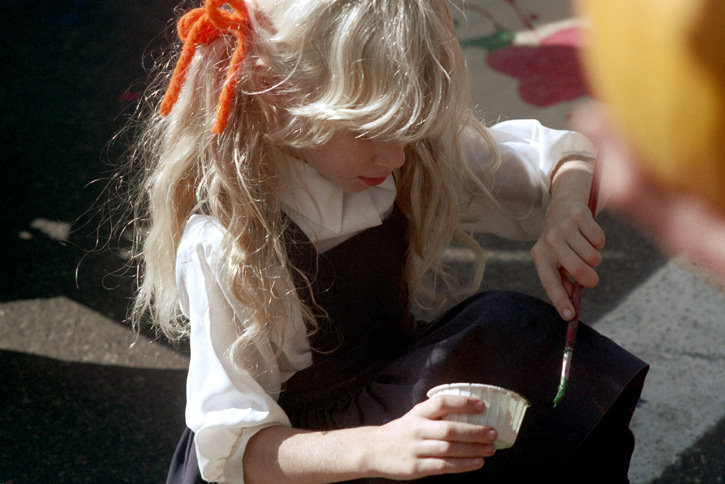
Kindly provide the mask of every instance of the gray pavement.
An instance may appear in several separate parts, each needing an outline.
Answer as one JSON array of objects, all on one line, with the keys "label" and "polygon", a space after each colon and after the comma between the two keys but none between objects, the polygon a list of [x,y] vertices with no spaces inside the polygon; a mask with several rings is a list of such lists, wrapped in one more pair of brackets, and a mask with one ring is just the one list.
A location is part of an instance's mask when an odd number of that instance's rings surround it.
[{"label": "gray pavement", "polygon": [[[143,52],[152,54],[164,39],[157,34],[166,24],[175,1],[18,0],[5,14],[7,44],[1,50],[5,72],[20,73],[14,77],[3,76],[0,92],[4,154],[3,267],[0,294],[0,484],[162,482],[183,420],[185,349],[171,347],[147,332],[137,339],[123,322],[131,286],[130,275],[123,275],[123,247],[95,251],[99,220],[93,207],[108,172],[105,162],[114,160],[123,149],[123,141],[107,147],[108,140],[122,126],[144,77],[140,63]],[[725,297],[721,291],[681,262],[665,260],[653,243],[613,215],[605,213],[599,218],[608,235],[600,286],[584,293],[583,319],[653,365],[633,425],[638,440],[629,476],[634,484],[714,483],[725,481]],[[488,119],[534,117],[561,128],[577,102],[576,83],[545,72],[535,82],[492,68],[489,35],[503,30],[515,33],[516,43],[495,61],[563,55],[558,71],[570,61],[571,37],[561,36],[555,49],[541,49],[542,40],[571,26],[566,0],[470,0],[467,20],[456,14],[472,73],[474,97]],[[541,296],[526,244],[483,238],[489,259],[484,288],[511,288]],[[466,253],[451,251],[447,256],[466,270]],[[545,106],[530,103],[543,96],[553,103]]]},{"label": "gray pavement", "polygon": [[137,341],[128,329],[66,297],[59,296],[53,298],[16,301],[0,305],[0,366],[3,372],[0,393],[0,476],[1,483],[68,483],[163,482],[166,470],[183,422],[186,356],[142,338]]}]

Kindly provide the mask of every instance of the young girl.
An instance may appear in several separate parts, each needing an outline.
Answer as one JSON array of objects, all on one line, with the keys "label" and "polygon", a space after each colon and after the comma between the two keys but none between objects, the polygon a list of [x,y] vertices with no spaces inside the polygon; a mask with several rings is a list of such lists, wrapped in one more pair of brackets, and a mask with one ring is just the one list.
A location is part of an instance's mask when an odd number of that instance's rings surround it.
[{"label": "young girl", "polygon": [[[440,479],[444,482],[589,482],[589,476],[625,483],[634,440],[627,427],[642,386],[646,365],[591,329],[581,326],[568,396],[553,410],[567,319],[577,317],[569,300],[570,278],[594,287],[605,237],[587,209],[592,154],[588,142],[577,133],[548,130],[532,120],[508,122],[487,129],[473,117],[464,63],[446,0],[208,0],[204,6],[187,12],[178,23],[184,47],[160,107],[162,116],[152,116],[137,151],[143,162],[137,213],[143,274],[135,307],[136,323],[146,312],[168,337],[191,339],[185,429],[169,472],[169,482],[303,483],[379,478],[398,480]],[[472,231],[521,239],[539,237],[532,254],[553,306],[519,293],[493,292],[470,296],[430,324],[413,319],[411,303],[430,306],[477,291],[482,277],[482,256]],[[459,381],[497,384],[521,393],[532,402],[515,447],[493,455],[496,429],[443,420],[448,414],[481,412],[483,403],[463,396],[426,399],[425,392],[435,385]],[[463,283],[441,261],[443,250],[453,242],[470,248],[478,256],[475,269]]]}]

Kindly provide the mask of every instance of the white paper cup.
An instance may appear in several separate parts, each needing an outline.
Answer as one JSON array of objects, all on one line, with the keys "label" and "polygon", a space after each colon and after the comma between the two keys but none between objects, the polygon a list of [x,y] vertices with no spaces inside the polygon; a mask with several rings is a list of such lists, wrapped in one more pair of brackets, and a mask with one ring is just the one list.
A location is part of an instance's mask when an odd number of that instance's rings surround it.
[{"label": "white paper cup", "polygon": [[484,410],[477,414],[450,414],[444,418],[447,420],[470,423],[492,427],[498,432],[498,438],[495,443],[495,449],[505,449],[513,446],[525,414],[526,410],[530,405],[527,400],[516,392],[497,386],[473,383],[453,383],[436,386],[426,393],[429,398],[442,395],[469,396],[481,399],[484,404]]}]

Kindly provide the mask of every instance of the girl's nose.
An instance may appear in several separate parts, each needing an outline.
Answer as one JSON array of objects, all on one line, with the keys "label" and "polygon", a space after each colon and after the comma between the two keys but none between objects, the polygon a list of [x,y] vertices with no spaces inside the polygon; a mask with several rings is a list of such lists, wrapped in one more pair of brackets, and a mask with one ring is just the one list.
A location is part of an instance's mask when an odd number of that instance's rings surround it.
[{"label": "girl's nose", "polygon": [[396,141],[391,141],[387,142],[378,142],[377,151],[375,159],[376,163],[380,166],[392,169],[400,168],[405,162],[405,143]]}]

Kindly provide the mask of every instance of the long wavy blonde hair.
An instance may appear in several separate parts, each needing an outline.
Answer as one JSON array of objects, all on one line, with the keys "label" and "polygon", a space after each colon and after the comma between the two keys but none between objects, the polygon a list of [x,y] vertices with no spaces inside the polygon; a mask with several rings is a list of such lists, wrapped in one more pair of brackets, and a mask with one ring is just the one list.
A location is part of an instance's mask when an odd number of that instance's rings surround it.
[{"label": "long wavy blonde hair", "polygon": [[[264,335],[283,340],[286,323],[300,311],[307,322],[314,325],[315,308],[306,307],[292,290],[292,270],[282,242],[285,224],[277,194],[288,173],[289,155],[297,149],[322,145],[336,130],[350,130],[370,138],[406,141],[406,164],[396,172],[397,203],[408,222],[405,277],[417,302],[428,305],[440,303],[439,282],[449,285],[455,280],[441,261],[442,252],[453,240],[474,249],[479,261],[467,284],[455,286],[465,294],[479,288],[484,260],[479,245],[459,228],[460,189],[474,178],[462,156],[460,138],[464,129],[476,130],[496,155],[494,143],[473,113],[465,65],[446,0],[247,0],[252,23],[250,45],[225,131],[220,136],[210,133],[217,102],[233,45],[232,39],[222,38],[198,48],[174,108],[167,117],[151,116],[135,146],[133,168],[140,175],[134,211],[141,275],[132,318],[136,324],[148,313],[155,326],[172,339],[188,335],[188,322],[179,314],[174,257],[186,223],[193,213],[209,214],[223,226],[227,282],[233,295],[251,314],[238,330],[238,346]],[[484,183],[474,182],[485,192]]]}]

